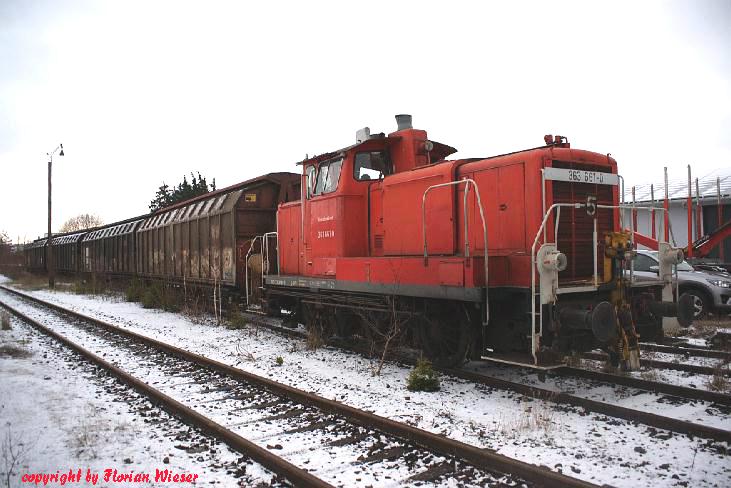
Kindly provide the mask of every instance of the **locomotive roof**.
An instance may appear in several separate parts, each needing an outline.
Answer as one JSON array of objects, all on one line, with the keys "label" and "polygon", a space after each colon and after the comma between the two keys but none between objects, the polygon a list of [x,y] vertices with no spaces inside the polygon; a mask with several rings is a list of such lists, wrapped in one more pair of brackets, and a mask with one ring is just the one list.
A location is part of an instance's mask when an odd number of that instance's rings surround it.
[{"label": "locomotive roof", "polygon": [[[335,151],[325,153],[305,159],[295,164],[300,165],[304,165],[310,163],[318,163],[335,157],[341,154],[367,144],[375,140],[384,140],[389,144],[400,140],[401,136],[391,134],[385,137],[382,133],[374,135],[369,139],[343,148]],[[432,153],[434,161],[439,161],[456,152],[456,148],[447,145],[433,140],[429,140],[433,145]]]}]

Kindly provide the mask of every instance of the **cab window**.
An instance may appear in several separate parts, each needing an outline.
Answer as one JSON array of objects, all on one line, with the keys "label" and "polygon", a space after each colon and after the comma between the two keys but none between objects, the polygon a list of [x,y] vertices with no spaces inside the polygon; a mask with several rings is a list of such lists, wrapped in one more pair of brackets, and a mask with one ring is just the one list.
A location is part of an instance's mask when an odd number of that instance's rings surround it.
[{"label": "cab window", "polygon": [[311,165],[306,167],[306,190],[307,198],[310,198],[314,193],[316,182],[316,169],[315,165]]},{"label": "cab window", "polygon": [[390,162],[388,158],[388,153],[384,151],[373,151],[371,152],[360,152],[356,154],[354,168],[354,178],[359,181],[376,180],[380,179],[387,175],[391,174],[390,166]]},{"label": "cab window", "polygon": [[320,164],[317,179],[314,195],[318,195],[332,192],[336,190],[338,185],[343,159],[339,159],[326,162]]}]

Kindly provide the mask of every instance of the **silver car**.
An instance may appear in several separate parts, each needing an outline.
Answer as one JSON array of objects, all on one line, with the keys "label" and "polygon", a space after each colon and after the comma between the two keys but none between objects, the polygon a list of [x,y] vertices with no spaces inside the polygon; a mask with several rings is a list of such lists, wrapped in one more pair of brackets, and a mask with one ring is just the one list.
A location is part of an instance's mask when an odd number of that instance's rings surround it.
[{"label": "silver car", "polygon": [[[693,296],[694,312],[694,318],[700,318],[710,312],[718,314],[726,314],[731,312],[731,274],[724,271],[712,271],[697,269],[684,260],[678,267],[679,290],[681,294],[688,293]],[[638,250],[634,265],[635,280],[640,281],[651,279],[657,279],[659,267],[657,251]]]}]

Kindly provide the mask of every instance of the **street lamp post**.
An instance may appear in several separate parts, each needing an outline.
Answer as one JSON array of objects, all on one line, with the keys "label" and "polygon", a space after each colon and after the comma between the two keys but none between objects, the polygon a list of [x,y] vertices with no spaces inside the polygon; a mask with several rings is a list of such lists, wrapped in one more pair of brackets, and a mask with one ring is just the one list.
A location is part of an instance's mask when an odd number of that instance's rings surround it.
[{"label": "street lamp post", "polygon": [[59,156],[64,156],[63,145],[59,143],[59,146],[50,153],[47,153],[48,158],[48,218],[47,251],[46,262],[48,270],[48,278],[49,288],[52,289],[55,287],[55,272],[52,248],[52,233],[51,229],[52,201],[52,159],[55,153],[59,151]]}]

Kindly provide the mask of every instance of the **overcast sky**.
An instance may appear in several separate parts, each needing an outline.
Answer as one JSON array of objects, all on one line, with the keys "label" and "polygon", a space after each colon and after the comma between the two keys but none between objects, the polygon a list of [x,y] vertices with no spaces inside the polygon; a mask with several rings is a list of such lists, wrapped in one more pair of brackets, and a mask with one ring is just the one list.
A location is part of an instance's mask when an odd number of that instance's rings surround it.
[{"label": "overcast sky", "polygon": [[662,181],[662,166],[670,166],[671,177],[683,177],[690,162],[697,177],[731,165],[731,1],[491,2],[302,2],[62,1],[0,0],[0,230],[6,230],[12,239],[30,240],[46,232],[47,153],[63,142],[67,156],[53,159],[54,230],[77,213],[96,213],[107,223],[144,213],[160,183],[174,184],[196,170],[222,187],[271,171],[296,171],[295,161],[354,143],[356,130],[367,125],[375,132],[395,130],[394,113],[411,113],[416,127],[428,130],[430,138],[457,147],[457,157],[487,156],[540,145],[545,133],[566,135],[574,147],[615,155],[628,182]]}]

